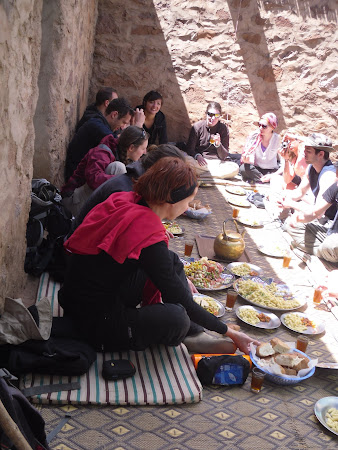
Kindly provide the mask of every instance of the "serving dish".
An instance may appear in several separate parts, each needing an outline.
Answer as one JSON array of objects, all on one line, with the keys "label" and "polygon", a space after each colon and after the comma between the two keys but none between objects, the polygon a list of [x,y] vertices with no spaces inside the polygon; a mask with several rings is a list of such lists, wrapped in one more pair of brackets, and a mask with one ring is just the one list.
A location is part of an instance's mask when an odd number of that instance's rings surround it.
[{"label": "serving dish", "polygon": [[[237,279],[233,284],[234,288],[242,298],[251,304],[268,310],[285,311],[290,311],[298,309],[304,305],[307,301],[306,297],[300,298],[302,297],[295,296],[287,285],[279,283],[275,283],[272,278],[256,277],[252,277],[242,277]],[[268,293],[275,290],[273,299]],[[249,283],[241,283],[244,281],[249,281]],[[246,292],[243,292],[244,288]]]},{"label": "serving dish", "polygon": [[[287,376],[277,375],[270,372],[264,367],[260,366],[259,362],[259,358],[250,351],[250,357],[254,365],[258,367],[262,371],[266,374],[265,378],[268,380],[280,385],[291,385],[296,384],[310,377],[314,374],[315,370],[315,366],[312,367],[306,375],[302,377],[294,376]],[[292,351],[299,353],[304,356],[310,359],[306,354],[296,349]]]},{"label": "serving dish", "polygon": [[317,401],[314,407],[314,412],[317,418],[321,424],[331,432],[335,434],[336,435],[338,435],[338,432],[335,431],[331,428],[330,428],[326,422],[326,414],[330,408],[333,408],[338,409],[338,397],[330,396],[328,397],[324,397]]},{"label": "serving dish", "polygon": [[[236,314],[239,319],[245,323],[249,325],[253,326],[257,328],[268,329],[274,329],[279,327],[281,323],[280,319],[275,315],[276,314],[266,312],[252,306],[248,305],[244,305],[239,307],[236,309]],[[241,316],[241,312],[247,310],[253,311],[259,314],[263,314],[271,319],[270,320],[269,322],[261,322],[261,321],[255,324],[251,323]]]},{"label": "serving dish", "polygon": [[288,251],[287,247],[283,245],[275,244],[262,244],[257,247],[260,252],[268,256],[279,258],[282,258],[287,255]]},{"label": "serving dish", "polygon": [[229,203],[230,203],[233,205],[246,208],[250,208],[251,206],[251,204],[247,199],[240,197],[229,196],[227,199]]},{"label": "serving dish", "polygon": [[226,185],[225,187],[226,191],[232,194],[238,195],[242,196],[247,194],[246,193],[245,189],[239,186],[230,185]]},{"label": "serving dish", "polygon": [[236,262],[232,262],[226,266],[227,270],[228,270],[237,277],[240,277],[244,275],[237,275],[233,270],[243,265],[248,266],[249,266],[251,270],[252,271],[246,275],[253,276],[258,276],[256,275],[262,276],[263,274],[263,270],[258,266],[250,263]]},{"label": "serving dish", "polygon": [[[223,316],[225,313],[225,308],[223,304],[219,301],[218,300],[204,294],[198,293],[194,293],[193,296],[194,301],[207,310],[219,318]],[[209,303],[209,304],[212,308],[215,307],[219,310],[215,313],[209,310],[207,305],[206,302]]]},{"label": "serving dish", "polygon": [[180,236],[184,234],[185,229],[176,222],[166,221],[162,221],[167,231],[171,232],[174,236]]},{"label": "serving dish", "polygon": [[239,214],[239,215],[236,219],[237,221],[243,225],[248,226],[255,228],[260,228],[264,226],[264,222],[262,220],[255,218],[250,215]]},{"label": "serving dish", "polygon": [[182,258],[180,258],[184,265],[184,268],[186,275],[198,290],[207,291],[217,291],[225,289],[231,286],[235,280],[235,276],[228,272],[221,264],[204,257],[199,260],[190,262],[186,261]]},{"label": "serving dish", "polygon": [[[285,327],[286,327],[292,331],[303,334],[320,334],[325,331],[325,323],[321,320],[317,319],[313,319],[308,315],[304,313],[300,312],[289,312],[281,315],[281,321]],[[304,330],[303,331],[292,328],[291,326],[286,323],[287,317],[288,316],[298,316],[298,317],[306,319],[312,322],[315,326],[316,327],[309,326]]]}]

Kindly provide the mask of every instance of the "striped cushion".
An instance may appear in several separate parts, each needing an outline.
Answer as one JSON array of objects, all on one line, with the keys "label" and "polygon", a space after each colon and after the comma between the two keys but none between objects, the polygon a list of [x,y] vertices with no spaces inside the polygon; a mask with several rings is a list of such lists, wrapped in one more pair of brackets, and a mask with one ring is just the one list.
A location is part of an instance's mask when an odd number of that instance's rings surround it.
[{"label": "striped cushion", "polygon": [[[32,400],[36,403],[53,404],[89,404],[126,405],[155,405],[189,403],[197,402],[202,399],[202,387],[196,373],[189,354],[185,346],[182,344],[177,347],[155,346],[139,352],[130,351],[126,352],[102,353],[97,353],[97,360],[85,375],[76,377],[28,374],[20,378],[20,388],[50,384],[66,383],[79,381],[81,388],[77,390],[56,392],[34,396]],[[102,361],[121,358],[130,360],[136,368],[136,373],[133,377],[117,381],[106,381],[101,377]],[[62,310],[57,301],[57,292],[60,286],[50,278],[45,272],[41,277],[37,301],[46,296],[52,300],[53,316],[62,316]]]}]

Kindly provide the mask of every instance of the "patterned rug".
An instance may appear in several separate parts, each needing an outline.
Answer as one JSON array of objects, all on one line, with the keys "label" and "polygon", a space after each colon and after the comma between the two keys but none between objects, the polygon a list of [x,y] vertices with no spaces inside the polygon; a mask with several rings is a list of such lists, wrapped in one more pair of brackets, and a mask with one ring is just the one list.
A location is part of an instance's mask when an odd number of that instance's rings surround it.
[{"label": "patterned rug", "polygon": [[[317,368],[314,376],[296,385],[290,386],[280,386],[265,380],[261,394],[255,394],[250,391],[250,375],[244,386],[227,388],[212,386],[203,386],[203,401],[194,404],[150,406],[44,405],[38,405],[47,424],[47,431],[52,430],[67,413],[72,417],[51,443],[51,447],[58,450],[103,449],[121,450],[140,449],[186,450],[190,449],[211,450],[236,449],[250,450],[254,448],[267,449],[337,449],[337,437],[319,423],[314,414],[314,405],[320,398],[328,396],[338,396],[338,371]],[[301,290],[308,296],[306,311],[325,320],[327,330],[320,335],[311,336],[308,351],[311,357],[316,357],[322,362],[338,362],[338,349],[337,320],[324,303],[315,309],[312,302],[313,287],[316,282],[321,280],[322,275],[320,270],[313,271],[294,254],[289,269],[282,269],[282,259],[269,257],[258,251],[257,244],[264,242],[287,242],[281,230],[279,221],[268,215],[266,210],[259,210],[253,206],[249,209],[250,213],[260,215],[264,220],[264,227],[259,229],[246,227],[245,241],[252,263],[262,267],[266,276],[279,279],[291,286]],[[221,232],[223,221],[232,216],[232,208],[225,199],[226,195],[223,186],[200,188],[197,198],[211,206],[212,214],[202,220],[194,220],[184,216],[178,217],[177,222],[186,229],[183,236],[171,240],[170,247],[180,255],[184,255],[184,240],[193,238],[200,234],[214,236]],[[286,340],[295,340],[296,334],[282,325],[276,330],[261,330],[245,324],[238,319],[234,311],[219,319],[240,325],[243,331],[264,341],[276,336]],[[225,302],[225,291],[218,291],[211,295],[221,301]],[[235,306],[246,304],[240,298]],[[196,244],[192,256],[198,257]]]}]

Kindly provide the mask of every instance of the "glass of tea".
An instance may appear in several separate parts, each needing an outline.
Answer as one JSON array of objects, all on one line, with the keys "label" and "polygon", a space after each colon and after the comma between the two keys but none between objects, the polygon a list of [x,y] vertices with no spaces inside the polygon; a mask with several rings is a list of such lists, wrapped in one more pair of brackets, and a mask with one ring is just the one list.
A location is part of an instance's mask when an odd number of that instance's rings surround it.
[{"label": "glass of tea", "polygon": [[229,289],[227,292],[226,304],[225,309],[228,311],[232,311],[233,308],[236,302],[237,298],[238,295],[236,291],[232,289]]},{"label": "glass of tea", "polygon": [[187,257],[191,257],[192,252],[194,243],[192,240],[186,240],[185,242],[185,246],[184,255]]},{"label": "glass of tea", "polygon": [[239,213],[239,209],[237,208],[233,208],[233,215],[232,213],[233,218],[237,218]]},{"label": "glass of tea", "polygon": [[308,344],[308,339],[307,337],[303,335],[299,335],[297,338],[296,344],[296,348],[301,351],[301,352],[306,353],[306,351]]},{"label": "glass of tea", "polygon": [[251,390],[251,391],[255,393],[259,393],[261,391],[265,375],[265,373],[255,367],[255,368],[252,369]]},{"label": "glass of tea", "polygon": [[314,291],[313,302],[317,304],[320,304],[322,299],[322,293],[323,289],[321,287],[317,287]]},{"label": "glass of tea", "polygon": [[284,255],[283,260],[283,266],[281,267],[285,268],[289,268],[289,267],[291,260],[291,254],[292,253],[288,252]]}]

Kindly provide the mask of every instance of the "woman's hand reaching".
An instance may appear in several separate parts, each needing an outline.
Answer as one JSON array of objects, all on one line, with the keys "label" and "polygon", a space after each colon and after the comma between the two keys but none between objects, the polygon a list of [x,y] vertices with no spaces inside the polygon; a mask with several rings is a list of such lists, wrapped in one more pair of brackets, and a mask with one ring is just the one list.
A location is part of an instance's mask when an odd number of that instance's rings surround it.
[{"label": "woman's hand reaching", "polygon": [[227,332],[224,334],[227,336],[231,339],[232,339],[235,344],[238,348],[241,351],[246,354],[249,354],[250,350],[250,343],[252,343],[255,345],[259,345],[260,343],[259,341],[241,332],[233,330],[232,328],[228,328]]}]

